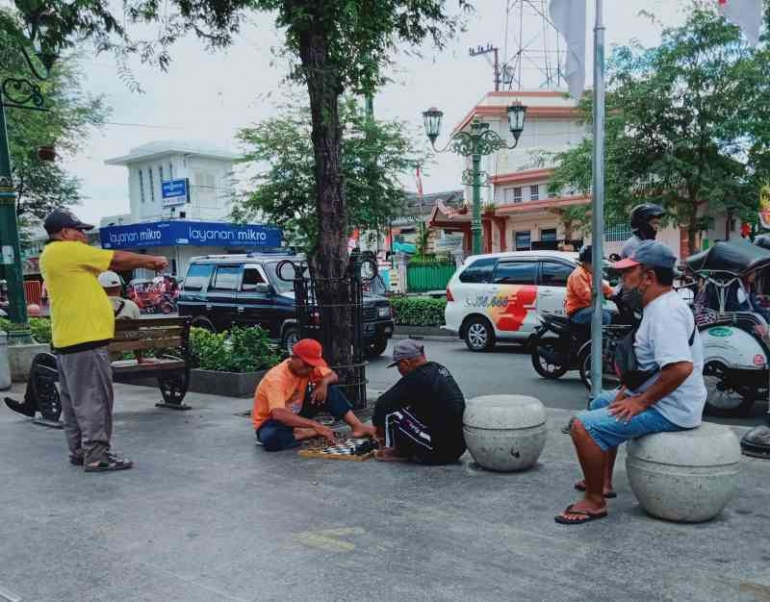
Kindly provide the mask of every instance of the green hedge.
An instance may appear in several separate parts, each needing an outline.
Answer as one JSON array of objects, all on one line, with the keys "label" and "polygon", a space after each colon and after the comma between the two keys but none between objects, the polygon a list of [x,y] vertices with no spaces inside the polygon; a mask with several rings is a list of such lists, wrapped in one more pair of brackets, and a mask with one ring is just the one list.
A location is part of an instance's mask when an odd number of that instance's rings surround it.
[{"label": "green hedge", "polygon": [[440,326],[444,324],[444,310],[446,306],[446,300],[427,297],[391,297],[390,301],[395,313],[395,321],[398,325],[421,326]]},{"label": "green hedge", "polygon": [[[30,327],[33,338],[37,343],[51,343],[51,329],[50,320],[47,318],[36,318],[34,317],[29,319]],[[8,332],[11,322],[6,318],[0,318],[0,331]]]},{"label": "green hedge", "polygon": [[281,362],[281,357],[272,347],[267,333],[259,327],[248,328],[234,327],[228,332],[212,333],[206,329],[192,328],[190,338],[193,366],[208,370],[224,372],[251,372],[270,368]]}]

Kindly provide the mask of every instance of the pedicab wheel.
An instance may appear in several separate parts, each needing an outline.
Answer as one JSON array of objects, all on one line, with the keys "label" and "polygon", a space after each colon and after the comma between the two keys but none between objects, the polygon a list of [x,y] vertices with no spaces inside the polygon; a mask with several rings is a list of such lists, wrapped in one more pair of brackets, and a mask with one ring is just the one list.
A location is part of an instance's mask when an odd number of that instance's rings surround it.
[{"label": "pedicab wheel", "polygon": [[198,328],[206,330],[212,333],[217,333],[216,329],[213,323],[209,319],[204,317],[198,316],[192,320],[191,325],[190,323],[191,328]]},{"label": "pedicab wheel", "polygon": [[707,391],[707,395],[704,414],[719,417],[745,417],[751,409],[757,396],[755,391],[750,387],[737,388],[730,380],[727,369],[720,361],[709,361],[704,365],[703,376]]},{"label": "pedicab wheel", "polygon": [[176,309],[174,305],[169,302],[165,302],[160,305],[160,309],[161,313],[166,315],[172,313],[177,310]]},{"label": "pedicab wheel", "polygon": [[549,341],[548,339],[540,339],[533,342],[531,346],[531,358],[533,367],[540,376],[547,379],[557,379],[564,375],[570,367],[568,362],[563,364],[550,361],[540,353],[544,351],[548,354],[553,355],[560,354]]}]

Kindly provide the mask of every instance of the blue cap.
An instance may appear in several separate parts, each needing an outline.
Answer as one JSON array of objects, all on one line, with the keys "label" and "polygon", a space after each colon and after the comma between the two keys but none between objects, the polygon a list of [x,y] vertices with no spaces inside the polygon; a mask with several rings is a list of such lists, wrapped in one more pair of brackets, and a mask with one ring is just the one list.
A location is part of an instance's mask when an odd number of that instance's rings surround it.
[{"label": "blue cap", "polygon": [[647,240],[641,243],[633,252],[630,257],[615,263],[613,267],[618,270],[628,269],[637,265],[644,265],[650,267],[656,267],[673,269],[677,260],[674,254],[668,246],[660,242]]}]

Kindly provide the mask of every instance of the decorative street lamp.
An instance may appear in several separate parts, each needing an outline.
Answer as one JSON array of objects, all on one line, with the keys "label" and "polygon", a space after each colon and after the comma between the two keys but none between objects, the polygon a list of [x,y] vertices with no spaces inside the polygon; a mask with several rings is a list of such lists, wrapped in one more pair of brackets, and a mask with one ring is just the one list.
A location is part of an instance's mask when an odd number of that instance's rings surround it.
[{"label": "decorative street lamp", "polygon": [[[9,315],[12,325],[9,334],[9,345],[30,342],[30,335],[26,309],[18,229],[15,186],[13,182],[5,114],[5,108],[47,111],[40,88],[35,84],[26,79],[10,77],[0,80],[0,263],[3,267],[8,286]],[[20,47],[30,70],[39,81],[46,79],[57,56],[45,48],[41,41],[45,34],[48,17],[46,11],[40,11],[28,17],[29,29],[29,40],[35,49],[35,55],[47,72],[43,75],[38,71],[25,46]]]},{"label": "decorative street lamp", "polygon": [[480,170],[481,157],[491,154],[503,148],[511,150],[517,146],[523,129],[527,108],[518,101],[507,108],[508,127],[515,141],[509,146],[497,133],[489,129],[489,124],[481,121],[478,117],[474,117],[471,123],[470,133],[463,131],[456,132],[442,149],[436,149],[435,143],[440,133],[443,112],[433,107],[422,113],[426,133],[435,152],[440,153],[451,151],[466,157],[472,157],[472,169],[463,171],[463,184],[473,186],[472,251],[475,256],[482,252],[481,198],[480,190],[482,174]]}]

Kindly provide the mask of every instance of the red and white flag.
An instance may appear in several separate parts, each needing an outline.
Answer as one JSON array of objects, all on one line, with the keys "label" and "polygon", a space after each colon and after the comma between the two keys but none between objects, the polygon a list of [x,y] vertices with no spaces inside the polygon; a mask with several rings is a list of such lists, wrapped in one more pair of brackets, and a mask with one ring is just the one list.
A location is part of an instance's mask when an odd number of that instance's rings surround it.
[{"label": "red and white flag", "polygon": [[759,40],[761,24],[763,20],[763,4],[762,0],[718,0],[719,4],[719,12],[728,20],[742,29],[750,45],[755,46],[758,44]]},{"label": "red and white flag", "polygon": [[578,102],[582,97],[585,84],[586,68],[586,0],[551,0],[549,7],[550,17],[557,31],[564,37],[567,48],[567,53],[564,76],[567,82],[570,95]]}]

